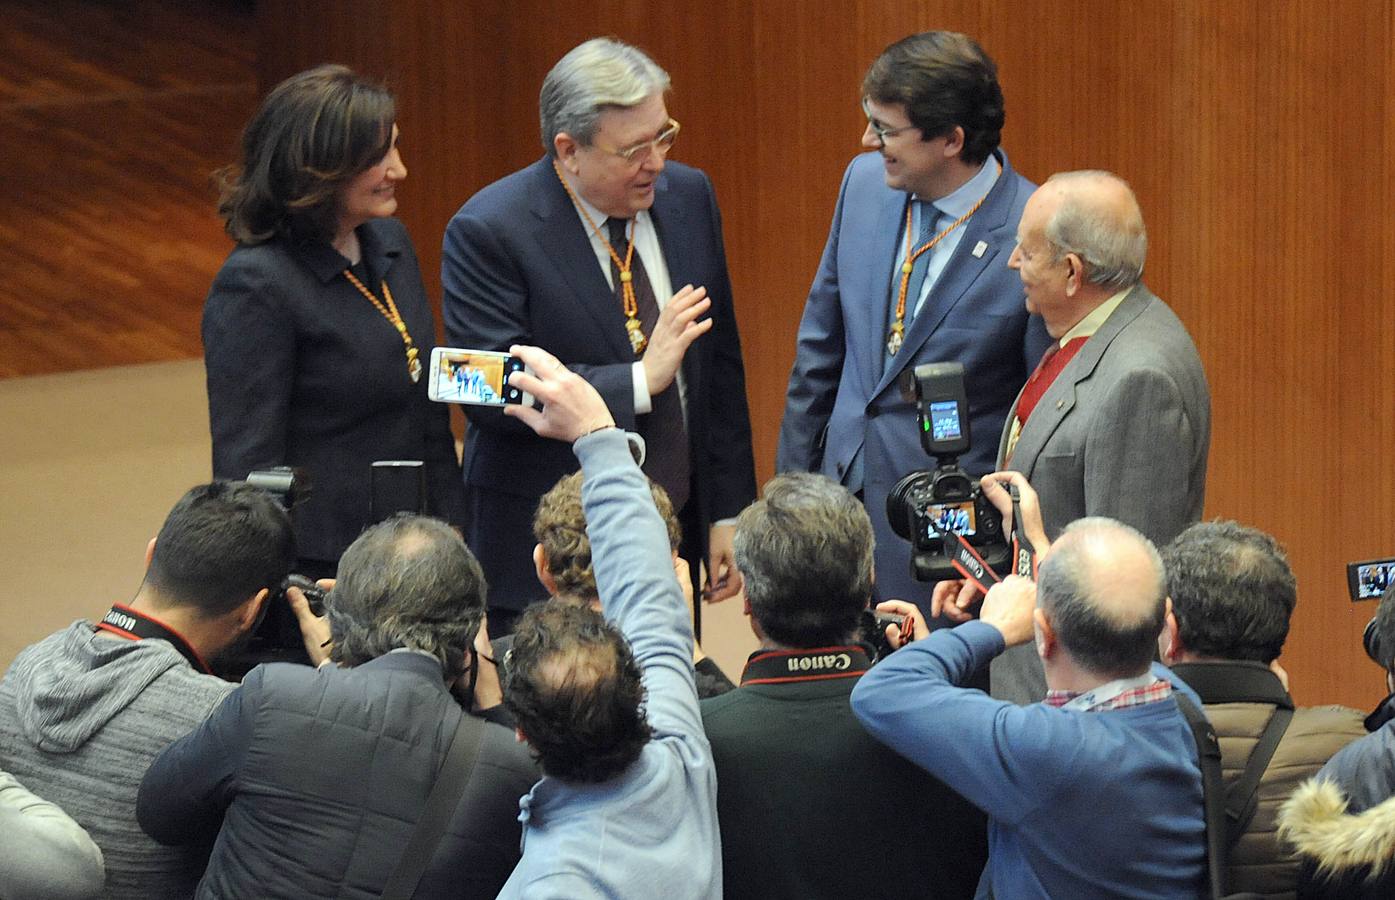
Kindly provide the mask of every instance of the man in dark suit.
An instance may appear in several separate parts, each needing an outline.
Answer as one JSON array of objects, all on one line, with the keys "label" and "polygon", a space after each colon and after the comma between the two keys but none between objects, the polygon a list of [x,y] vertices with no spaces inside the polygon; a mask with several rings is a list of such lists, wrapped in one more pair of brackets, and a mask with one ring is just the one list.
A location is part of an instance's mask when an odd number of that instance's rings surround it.
[{"label": "man in dark suit", "polygon": [[[972,897],[987,855],[986,817],[942,783],[869,736],[854,718],[848,699],[870,664],[868,647],[857,642],[859,618],[867,608],[872,586],[873,534],[867,512],[847,490],[817,473],[786,473],[767,483],[762,497],[737,519],[735,550],[753,628],[763,645],[749,658],[738,690],[702,701],[702,715],[721,787],[716,800],[722,839],[722,872],[726,897],[813,898]],[[890,829],[898,846],[914,848],[915,864],[889,863],[885,848]]]},{"label": "man in dark suit", "polygon": [[[540,97],[544,158],[480,191],[463,206],[447,226],[443,250],[444,317],[449,344],[467,348],[505,350],[517,343],[545,347],[598,389],[621,427],[639,432],[647,442],[646,472],[669,492],[685,529],[683,554],[696,574],[700,557],[706,560],[708,599],[723,599],[740,587],[730,560],[731,520],[755,496],[754,471],[742,361],[715,195],[704,172],[665,160],[680,128],[664,106],[669,76],[641,51],[611,39],[593,39],[570,51],[545,78]],[[545,596],[533,574],[531,521],[538,498],[577,463],[566,445],[542,438],[493,410],[472,408],[463,464],[470,518],[466,536],[483,565],[490,584],[490,628],[497,636],[524,606]]]},{"label": "man in dark suit", "polygon": [[[1086,516],[1106,516],[1132,526],[1158,545],[1166,544],[1202,514],[1210,432],[1210,393],[1195,345],[1178,317],[1140,282],[1148,244],[1141,210],[1129,185],[1111,173],[1090,171],[1056,174],[1032,195],[1022,216],[1017,244],[1008,264],[1019,273],[1030,310],[1042,317],[1056,349],[1039,365],[1017,399],[1002,434],[998,468],[1020,471],[1038,492],[1048,537],[1055,537],[1067,523]],[[993,662],[993,696],[1022,703],[1039,701],[1046,692],[1041,664],[1031,645],[1012,648]],[[936,603],[957,616],[966,596],[950,601],[955,585],[948,581],[936,587]]]},{"label": "man in dark suit", "polygon": [[776,469],[818,471],[836,479],[864,500],[876,530],[877,593],[881,596],[928,601],[929,589],[910,578],[910,544],[893,534],[885,514],[885,497],[905,473],[933,466],[920,445],[914,405],[902,398],[897,379],[920,363],[958,361],[965,366],[973,448],[960,462],[973,477],[993,470],[994,445],[1014,397],[1049,341],[1040,321],[1025,311],[1021,284],[1006,267],[1019,218],[1033,186],[1014,171],[998,145],[1005,114],[994,63],[970,37],[945,31],[912,35],[888,47],[872,65],[863,83],[863,105],[869,121],[861,142],[870,151],[853,159],[845,174],[825,251],[804,310],[780,438]]}]

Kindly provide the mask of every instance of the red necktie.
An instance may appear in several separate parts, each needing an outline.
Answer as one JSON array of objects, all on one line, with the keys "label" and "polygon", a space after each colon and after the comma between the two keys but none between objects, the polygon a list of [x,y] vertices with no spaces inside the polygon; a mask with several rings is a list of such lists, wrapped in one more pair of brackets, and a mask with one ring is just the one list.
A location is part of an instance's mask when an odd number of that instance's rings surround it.
[{"label": "red necktie", "polygon": [[1027,381],[1024,387],[1016,409],[1016,416],[1020,425],[1024,426],[1041,398],[1057,377],[1088,339],[1088,337],[1077,337],[1067,342],[1064,348],[1054,342],[1045,352],[1039,364]]}]

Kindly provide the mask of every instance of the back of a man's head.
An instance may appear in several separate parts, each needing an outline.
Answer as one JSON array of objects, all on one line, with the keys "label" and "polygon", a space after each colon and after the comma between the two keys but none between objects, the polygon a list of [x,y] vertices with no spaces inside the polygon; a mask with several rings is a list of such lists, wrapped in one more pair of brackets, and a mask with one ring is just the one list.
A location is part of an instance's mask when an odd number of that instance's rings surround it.
[{"label": "back of a man's head", "polygon": [[[553,580],[557,595],[566,598],[589,601],[597,599],[597,591],[586,522],[581,499],[582,473],[578,471],[564,476],[540,498],[533,520],[533,535],[543,551],[546,568]],[[681,528],[669,497],[664,488],[651,480],[650,486],[655,505],[666,526],[671,549],[677,551],[681,538]]]},{"label": "back of a man's head", "polygon": [[473,642],[484,614],[486,585],[482,569],[457,532],[443,522],[429,517],[405,514],[392,517],[365,530],[344,553],[339,563],[336,585],[326,599],[326,611],[334,640],[333,659],[347,666],[358,665],[400,648],[423,651],[439,658],[448,679],[464,671],[466,654]]},{"label": "back of a man's head", "polygon": [[737,521],[734,543],[735,563],[743,578],[752,615],[766,638],[785,647],[808,648],[844,643],[855,634],[861,612],[867,605],[871,594],[874,538],[871,523],[862,504],[842,486],[822,475],[810,473],[786,473],[775,478],[765,485],[762,498],[744,509]]},{"label": "back of a man's head", "polygon": [[1165,616],[1165,587],[1161,560],[1150,541],[1134,529],[1108,518],[1090,517],[1069,524],[1040,567],[1038,582],[1038,602],[1063,648],[1080,668],[1109,679],[1139,675],[1150,666]]},{"label": "back of a man's head", "polygon": [[639,667],[624,636],[592,608],[554,600],[528,609],[516,624],[504,688],[506,703],[546,774],[568,782],[601,783],[622,774],[637,758],[652,735],[643,708],[645,694]]},{"label": "back of a man's head", "polygon": [[294,533],[288,516],[267,492],[241,482],[215,482],[191,488],[172,508],[157,536],[142,590],[157,608],[183,607],[201,618],[213,619],[225,615],[265,588],[275,590],[290,570],[296,556]]},{"label": "back of a man's head", "polygon": [[1297,599],[1296,580],[1281,546],[1269,534],[1228,521],[1196,523],[1181,533],[1162,552],[1169,591],[1183,649],[1191,656],[1270,663],[1281,654]]}]

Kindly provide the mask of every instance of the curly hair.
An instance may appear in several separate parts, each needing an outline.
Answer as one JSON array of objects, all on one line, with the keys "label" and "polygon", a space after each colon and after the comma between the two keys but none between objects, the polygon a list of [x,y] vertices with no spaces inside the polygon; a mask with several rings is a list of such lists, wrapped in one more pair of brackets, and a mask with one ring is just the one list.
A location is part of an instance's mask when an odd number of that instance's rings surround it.
[{"label": "curly hair", "polygon": [[[590,600],[598,596],[581,498],[582,474],[578,471],[562,477],[540,500],[533,519],[533,532],[535,539],[543,548],[548,572],[552,575],[559,595],[577,599]],[[666,526],[671,549],[677,550],[681,539],[681,528],[665,489],[651,480],[651,492],[658,511]]]},{"label": "curly hair", "polygon": [[243,162],[214,173],[222,194],[218,208],[228,234],[243,245],[258,245],[278,236],[296,241],[329,241],[333,236],[340,212],[341,188],[378,162],[390,151],[396,111],[394,98],[383,86],[369,82],[342,65],[325,65],[297,74],[274,87],[247,125],[242,136]]},{"label": "curly hair", "polygon": [[600,783],[622,774],[637,758],[653,734],[644,712],[645,693],[640,669],[624,636],[591,608],[554,600],[529,608],[517,621],[504,684],[505,703],[546,774],[571,782]]}]

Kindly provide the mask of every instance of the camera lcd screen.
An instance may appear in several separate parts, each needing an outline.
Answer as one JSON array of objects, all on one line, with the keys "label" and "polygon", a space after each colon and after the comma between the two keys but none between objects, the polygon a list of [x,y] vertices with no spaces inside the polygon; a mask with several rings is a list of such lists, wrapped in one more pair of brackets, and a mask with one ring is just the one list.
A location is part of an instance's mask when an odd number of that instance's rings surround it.
[{"label": "camera lcd screen", "polygon": [[433,373],[431,398],[444,402],[497,406],[520,402],[522,395],[519,390],[506,384],[511,372],[524,370],[523,363],[516,358],[505,355],[462,352],[446,352],[440,354],[436,361],[440,371]]},{"label": "camera lcd screen", "polygon": [[957,401],[949,401],[931,401],[930,406],[930,415],[933,441],[957,440],[963,436]]},{"label": "camera lcd screen", "polygon": [[1349,580],[1351,584],[1353,600],[1378,599],[1395,579],[1395,559],[1352,564],[1349,568]]},{"label": "camera lcd screen", "polygon": [[934,504],[929,506],[928,513],[932,520],[940,526],[940,531],[932,525],[927,524],[927,538],[935,538],[942,532],[954,532],[967,537],[974,535],[976,530],[976,520],[973,501],[965,501],[960,503]]}]

